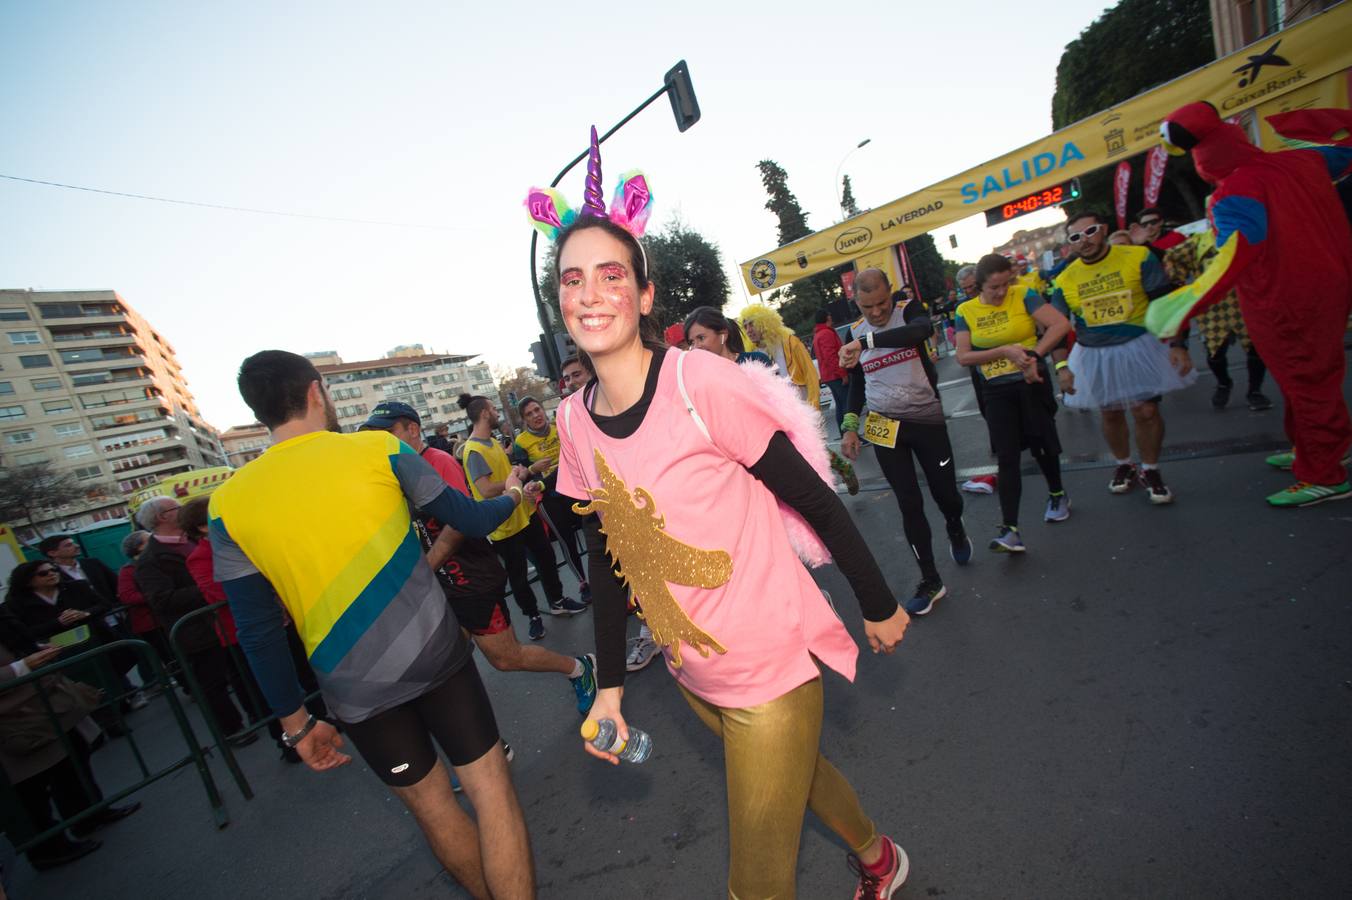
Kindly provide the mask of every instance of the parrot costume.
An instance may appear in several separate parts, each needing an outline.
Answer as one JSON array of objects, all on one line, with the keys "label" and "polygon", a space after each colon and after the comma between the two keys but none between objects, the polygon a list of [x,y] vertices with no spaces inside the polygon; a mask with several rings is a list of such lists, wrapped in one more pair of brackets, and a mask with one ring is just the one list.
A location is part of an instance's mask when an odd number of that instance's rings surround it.
[{"label": "parrot costume", "polygon": [[[1250,144],[1241,127],[1224,122],[1209,103],[1192,103],[1172,113],[1160,126],[1165,145],[1172,154],[1190,151],[1199,176],[1216,187],[1208,206],[1218,252],[1209,267],[1196,281],[1150,303],[1146,328],[1163,338],[1173,338],[1190,319],[1235,290],[1253,342],[1286,397],[1285,429],[1295,448],[1293,464],[1297,485],[1267,498],[1273,506],[1302,506],[1352,496],[1343,459],[1352,443],[1352,422],[1341,390],[1346,366],[1342,338],[1352,307],[1352,231],[1332,182],[1352,169],[1352,142],[1347,146],[1320,146],[1270,153]],[[1352,119],[1347,111],[1321,110],[1300,112],[1336,145],[1328,114]],[[1284,128],[1299,128],[1293,121],[1284,113]]]}]

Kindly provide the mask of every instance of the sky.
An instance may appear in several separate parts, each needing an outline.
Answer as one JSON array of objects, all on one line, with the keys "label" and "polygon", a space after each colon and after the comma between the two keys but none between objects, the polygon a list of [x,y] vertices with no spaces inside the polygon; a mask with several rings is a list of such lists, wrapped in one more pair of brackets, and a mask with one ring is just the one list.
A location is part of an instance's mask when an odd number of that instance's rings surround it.
[{"label": "sky", "polygon": [[[605,130],[662,86],[662,75],[680,58],[688,62],[703,119],[682,135],[662,97],[603,146],[606,192],[624,169],[643,168],[654,190],[656,229],[676,215],[719,246],[732,286],[730,310],[747,303],[737,265],[778,245],[755,163],[767,157],[781,163],[815,230],[838,221],[835,174],[843,160],[861,208],[884,204],[1048,134],[1056,66],[1063,48],[1104,9],[1105,0],[913,3],[859,1],[843,8],[827,3],[464,4],[451,2],[319,3],[55,2],[0,0],[0,174],[158,197],[396,225],[364,224],[235,212],[111,196],[0,179],[0,288],[114,289],[172,343],[206,419],[221,429],[253,419],[233,386],[239,361],[258,349],[336,350],[346,361],[377,358],[399,344],[421,343],[430,350],[480,354],[497,368],[527,365],[538,330],[529,275],[530,228],[521,201],[586,146],[588,125]],[[976,217],[934,232],[942,254],[970,262],[1019,230],[1061,220],[1052,210],[989,229]],[[580,206],[582,167],[560,186]]]}]

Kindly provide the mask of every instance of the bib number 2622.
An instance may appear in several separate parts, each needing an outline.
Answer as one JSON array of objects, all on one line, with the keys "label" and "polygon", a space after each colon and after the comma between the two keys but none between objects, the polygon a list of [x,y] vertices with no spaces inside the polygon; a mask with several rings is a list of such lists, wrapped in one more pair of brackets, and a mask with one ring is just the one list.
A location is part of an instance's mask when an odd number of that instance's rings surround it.
[{"label": "bib number 2622", "polygon": [[900,422],[870,411],[863,424],[862,437],[874,445],[892,449],[896,449],[900,426]]}]

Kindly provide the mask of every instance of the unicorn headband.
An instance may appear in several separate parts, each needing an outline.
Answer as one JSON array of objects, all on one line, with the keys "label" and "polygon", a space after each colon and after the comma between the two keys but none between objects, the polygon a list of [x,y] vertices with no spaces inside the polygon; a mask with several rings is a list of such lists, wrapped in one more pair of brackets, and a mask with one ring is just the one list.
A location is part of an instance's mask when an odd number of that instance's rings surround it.
[{"label": "unicorn headband", "polygon": [[553,188],[531,188],[525,202],[533,226],[551,241],[556,240],[562,231],[583,216],[609,220],[629,232],[638,242],[647,269],[646,254],[639,239],[645,232],[651,213],[653,198],[645,175],[639,169],[625,172],[617,183],[608,211],[604,203],[602,189],[602,173],[597,129],[592,125],[583,206],[579,211],[570,207],[561,192]]}]

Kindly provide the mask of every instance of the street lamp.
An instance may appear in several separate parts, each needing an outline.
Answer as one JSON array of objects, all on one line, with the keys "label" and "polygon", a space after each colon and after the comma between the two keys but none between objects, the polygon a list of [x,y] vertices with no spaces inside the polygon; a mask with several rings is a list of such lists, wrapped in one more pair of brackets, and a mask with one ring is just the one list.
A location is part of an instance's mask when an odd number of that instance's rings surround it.
[{"label": "street lamp", "polygon": [[843,205],[843,193],[841,187],[841,170],[848,158],[860,149],[871,143],[871,139],[866,138],[861,141],[845,155],[840,162],[835,173],[834,188],[842,214],[842,218],[847,218]]},{"label": "street lamp", "polygon": [[[669,96],[679,132],[683,132],[700,120],[700,109],[694,93],[687,64],[683,59],[664,75],[664,86],[649,97],[611,128],[599,137],[598,144],[603,143],[633,118],[664,94]],[[548,367],[551,379],[557,382],[561,374],[560,360],[553,340],[554,324],[551,310],[543,300],[538,284],[537,252],[538,230],[532,229],[530,248],[530,261],[531,277],[538,319],[542,329],[542,355]],[[549,185],[555,188],[573,167],[588,157],[590,151],[584,150],[563,168]]]}]

